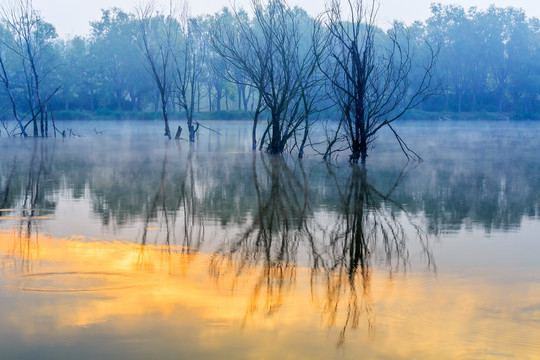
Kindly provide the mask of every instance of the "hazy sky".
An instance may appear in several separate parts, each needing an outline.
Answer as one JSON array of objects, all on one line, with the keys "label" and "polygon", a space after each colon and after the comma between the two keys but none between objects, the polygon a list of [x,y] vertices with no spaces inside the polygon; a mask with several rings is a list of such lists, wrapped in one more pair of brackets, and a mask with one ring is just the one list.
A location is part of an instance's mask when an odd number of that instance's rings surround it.
[{"label": "hazy sky", "polygon": [[[33,0],[34,7],[41,11],[42,16],[56,27],[60,36],[87,35],[90,21],[99,19],[103,8],[118,7],[131,12],[141,0]],[[422,20],[428,17],[430,13],[429,7],[433,0],[380,0],[381,4],[379,14],[381,24],[388,23],[395,19],[410,23],[415,20]],[[529,17],[540,17],[540,0],[440,0],[436,1],[445,4],[459,4],[465,7],[475,6],[482,9],[487,8],[491,3],[502,7],[512,6],[524,9]],[[229,0],[190,0],[191,12],[195,15],[207,13],[214,13],[224,6],[230,4]],[[289,0],[290,5],[299,5],[313,15],[320,13],[324,8],[325,0]],[[236,4],[248,3],[248,0],[236,0]],[[157,0],[165,5],[169,0]]]}]

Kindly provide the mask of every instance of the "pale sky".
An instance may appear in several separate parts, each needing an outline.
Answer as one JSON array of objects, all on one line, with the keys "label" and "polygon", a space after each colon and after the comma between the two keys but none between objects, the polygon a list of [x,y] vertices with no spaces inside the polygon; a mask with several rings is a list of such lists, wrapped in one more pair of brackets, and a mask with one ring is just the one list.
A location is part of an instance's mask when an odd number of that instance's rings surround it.
[{"label": "pale sky", "polygon": [[[100,18],[102,8],[118,7],[131,12],[141,0],[33,0],[34,8],[38,9],[47,22],[52,23],[61,37],[80,35],[87,35],[89,31],[89,22]],[[429,6],[434,0],[380,0],[379,21],[381,26],[394,20],[400,20],[409,24],[416,20],[425,20],[430,14]],[[529,17],[540,17],[540,0],[440,0],[436,1],[445,4],[458,4],[467,8],[473,6],[483,9],[487,8],[491,3],[501,7],[511,6],[524,9]],[[227,0],[190,0],[191,11],[193,15],[214,13],[231,2]],[[289,4],[301,6],[312,15],[316,15],[324,10],[325,0],[289,0]],[[236,0],[236,4],[247,4],[249,0]],[[156,0],[161,3],[168,4],[168,0]]]}]

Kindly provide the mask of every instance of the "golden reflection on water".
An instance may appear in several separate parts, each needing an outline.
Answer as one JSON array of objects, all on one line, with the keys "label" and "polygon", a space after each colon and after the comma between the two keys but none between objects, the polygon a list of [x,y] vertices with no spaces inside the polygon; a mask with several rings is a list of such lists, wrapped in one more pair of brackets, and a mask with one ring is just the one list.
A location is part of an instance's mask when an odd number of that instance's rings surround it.
[{"label": "golden reflection on water", "polygon": [[0,221],[3,220],[17,221],[34,220],[40,220],[55,219],[58,217],[50,216],[32,216],[20,217],[16,217],[0,216]]},{"label": "golden reflection on water", "polygon": [[[516,275],[505,279],[460,276],[456,274],[410,273],[389,277],[387,272],[370,269],[353,282],[338,275],[314,274],[310,268],[294,267],[249,268],[239,276],[233,271],[213,272],[211,255],[178,246],[139,245],[127,242],[88,241],[80,237],[61,239],[33,234],[23,238],[15,231],[0,232],[0,251],[3,269],[1,294],[14,293],[17,299],[2,319],[2,326],[30,342],[37,336],[52,340],[98,326],[110,335],[127,334],[134,328],[147,328],[145,335],[158,349],[166,334],[184,334],[187,328],[199,341],[175,347],[175,341],[161,347],[167,356],[203,351],[216,352],[226,358],[358,358],[358,350],[366,358],[486,358],[500,356],[535,358],[540,352],[540,281]],[[138,347],[137,342],[118,342],[117,347]]]}]

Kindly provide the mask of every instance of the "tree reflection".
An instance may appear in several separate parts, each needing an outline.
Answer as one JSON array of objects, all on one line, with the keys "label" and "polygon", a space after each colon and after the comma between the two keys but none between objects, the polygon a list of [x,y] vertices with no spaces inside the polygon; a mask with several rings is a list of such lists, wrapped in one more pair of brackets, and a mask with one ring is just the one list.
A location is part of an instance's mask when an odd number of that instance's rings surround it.
[{"label": "tree reflection", "polygon": [[[243,275],[258,271],[249,306],[244,321],[259,310],[261,301],[264,313],[270,315],[277,311],[282,304],[284,296],[290,291],[294,281],[299,246],[306,235],[309,207],[307,187],[307,179],[300,162],[297,169],[291,169],[282,157],[269,157],[263,154],[258,155],[254,154],[252,161],[253,182],[256,194],[256,205],[252,216],[251,223],[245,231],[221,247],[213,256],[210,266],[211,273],[218,279],[221,274],[231,272],[235,274],[237,279]],[[232,283],[234,289],[237,283]],[[303,174],[299,178],[298,173]]]},{"label": "tree reflection", "polygon": [[16,156],[3,158],[0,165],[7,165],[7,168],[0,168],[0,209],[13,209],[17,211],[23,216],[33,216],[51,214],[55,213],[56,205],[55,196],[60,187],[59,175],[54,168],[55,164],[56,146],[37,139],[28,144],[24,144],[25,146]]},{"label": "tree reflection", "polygon": [[[21,143],[5,139],[0,144],[0,209],[14,209],[18,207],[32,208],[33,200],[36,213],[55,213],[59,192],[75,200],[90,198],[93,216],[98,217],[102,224],[114,230],[125,227],[138,226],[145,219],[154,196],[161,185],[163,145],[151,147],[142,139],[135,138],[116,144],[117,140],[101,137],[98,145],[92,138],[80,138],[75,142],[68,140],[50,140]],[[415,176],[402,181],[393,194],[393,199],[412,213],[424,215],[427,219],[429,232],[435,234],[459,231],[464,228],[482,227],[486,232],[499,230],[506,231],[520,227],[524,219],[538,217],[540,200],[540,167],[538,161],[528,153],[520,155],[520,162],[501,159],[490,161],[459,159],[460,153],[452,154],[447,162],[425,163],[415,171]],[[210,220],[218,220],[224,225],[242,225],[248,215],[257,211],[257,194],[253,186],[253,172],[250,168],[249,154],[225,155],[218,150],[218,137],[208,144],[208,150],[194,151],[191,156],[193,176],[197,185],[193,191],[200,191],[196,204],[197,211]],[[182,156],[169,156],[167,163],[167,209],[173,209],[182,197],[175,195],[183,190],[175,184],[185,184],[185,191],[191,192],[190,183],[182,181],[187,167],[187,149],[183,149]],[[314,212],[324,211],[329,207],[337,206],[339,195],[335,186],[325,187],[329,172],[322,166],[314,166],[309,177],[311,186],[322,190],[313,194],[310,203]],[[394,169],[385,169],[383,164],[373,164],[370,173],[379,187],[394,175],[390,176]],[[33,169],[33,176],[47,178],[36,188],[28,185],[29,169]],[[339,171],[339,179],[349,178]],[[302,180],[299,172],[295,178]],[[391,187],[390,183],[381,187]]]},{"label": "tree reflection", "polygon": [[[168,176],[169,144],[165,145],[161,166],[161,170],[155,174],[160,178],[158,185],[153,196],[149,197],[144,207],[144,216],[142,224],[142,233],[140,239],[141,246],[138,261],[140,267],[145,267],[145,251],[149,241],[149,231],[159,230],[154,239],[153,245],[160,244],[171,268],[172,252],[179,256],[173,257],[179,259],[184,273],[203,244],[205,239],[203,218],[199,215],[198,204],[199,200],[196,191],[196,181],[193,160],[193,147],[191,143],[187,155],[187,159],[183,171],[176,170],[172,176]],[[178,155],[183,156],[182,147],[178,144]]]},{"label": "tree reflection", "polygon": [[[250,302],[246,311],[244,323],[259,311],[270,317],[277,312],[296,283],[299,264],[306,261],[311,274],[310,286],[313,300],[320,307],[328,327],[341,327],[338,345],[344,344],[347,329],[357,329],[364,315],[369,330],[374,329],[375,319],[371,297],[371,275],[374,261],[382,260],[391,274],[407,267],[409,261],[408,246],[411,234],[406,225],[414,229],[413,236],[419,239],[429,265],[433,263],[426,236],[401,206],[390,198],[404,176],[404,169],[387,193],[383,194],[369,183],[365,167],[351,166],[344,183],[332,168],[328,168],[329,178],[339,197],[339,206],[322,217],[314,213],[310,206],[312,196],[309,178],[302,164],[296,164],[297,168],[291,168],[284,159],[262,155],[258,160],[255,155],[252,162],[253,180],[257,196],[257,205],[249,225],[242,233],[223,245],[214,253],[209,270],[218,283],[225,274],[233,275],[232,290],[252,277],[256,271],[255,280],[248,281],[252,286]],[[302,254],[307,252],[309,259],[301,259]]]},{"label": "tree reflection", "polygon": [[[426,256],[428,264],[432,266],[432,256],[427,237],[421,228],[415,224],[402,206],[391,199],[391,194],[399,185],[408,166],[404,168],[386,194],[381,192],[369,183],[365,167],[352,166],[346,184],[340,184],[332,168],[328,172],[334,180],[340,199],[340,206],[333,219],[324,226],[322,235],[310,244],[313,258],[311,268],[312,296],[318,298],[317,292],[323,292],[321,306],[328,326],[336,326],[340,309],[344,312],[338,342],[338,346],[344,343],[347,330],[358,328],[363,315],[366,321],[369,333],[374,329],[375,317],[371,296],[371,275],[374,262],[382,262],[390,274],[407,268],[409,261],[409,239],[412,234],[420,243],[423,252]],[[406,224],[415,230],[411,232],[406,229]]]},{"label": "tree reflection", "polygon": [[8,258],[17,263],[12,264],[18,271],[31,272],[35,261],[39,260],[39,223],[45,216],[54,214],[56,207],[55,192],[58,188],[58,182],[53,178],[51,169],[54,163],[55,147],[49,148],[48,143],[35,138],[28,150],[30,155],[21,162],[14,158],[7,177],[2,181],[1,194],[1,202],[2,215],[9,212],[16,216],[6,218],[16,221],[14,243]]}]

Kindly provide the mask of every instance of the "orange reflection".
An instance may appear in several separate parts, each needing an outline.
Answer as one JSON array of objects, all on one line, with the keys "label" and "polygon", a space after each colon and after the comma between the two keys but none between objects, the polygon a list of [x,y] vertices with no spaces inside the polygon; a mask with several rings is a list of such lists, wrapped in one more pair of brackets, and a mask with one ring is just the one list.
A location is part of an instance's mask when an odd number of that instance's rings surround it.
[{"label": "orange reflection", "polygon": [[[290,358],[332,358],[336,356],[358,358],[358,348],[366,358],[487,358],[497,355],[513,356],[517,358],[534,358],[540,351],[537,341],[540,337],[540,283],[516,275],[510,279],[465,278],[455,275],[440,275],[436,279],[432,274],[410,273],[388,279],[387,273],[375,270],[361,275],[356,284],[367,286],[369,290],[336,285],[340,274],[329,280],[304,268],[287,268],[285,273],[278,273],[276,268],[252,268],[237,277],[233,272],[211,273],[211,256],[184,248],[133,244],[124,242],[86,241],[82,238],[61,239],[34,235],[22,238],[15,233],[3,232],[0,236],[0,248],[3,270],[3,293],[10,292],[18,298],[2,318],[2,326],[30,338],[35,335],[56,336],[106,323],[112,336],[148,326],[148,338],[160,339],[164,333],[178,333],[187,325],[199,339],[212,339],[211,343],[192,343],[192,347],[209,347],[221,352],[233,351],[237,358],[274,358],[286,352]],[[273,297],[266,282],[284,281],[283,291]],[[336,343],[343,337],[345,347],[337,350]],[[351,311],[361,312],[360,317],[351,317]],[[356,321],[355,326],[344,326],[350,321]],[[342,333],[343,329],[349,329],[346,338]],[[249,348],[249,353],[237,352]]]}]

